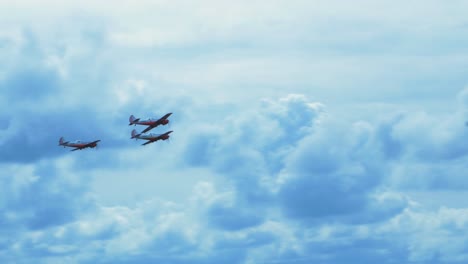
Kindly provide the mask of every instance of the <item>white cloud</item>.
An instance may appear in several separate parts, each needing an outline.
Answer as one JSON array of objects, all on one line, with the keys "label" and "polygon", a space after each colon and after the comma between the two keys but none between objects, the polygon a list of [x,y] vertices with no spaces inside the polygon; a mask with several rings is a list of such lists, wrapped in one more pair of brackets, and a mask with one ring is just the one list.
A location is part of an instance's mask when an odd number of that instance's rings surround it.
[{"label": "white cloud", "polygon": [[[195,262],[210,263],[229,256],[232,262],[258,263],[262,262],[285,263],[292,261],[329,261],[335,263],[346,263],[345,258],[360,261],[378,261],[382,263],[437,260],[449,263],[464,260],[463,245],[465,239],[453,231],[463,228],[463,209],[442,209],[438,212],[420,211],[424,204],[418,207],[393,181],[391,171],[396,165],[388,160],[381,145],[383,138],[379,125],[363,121],[338,120],[319,103],[309,101],[306,96],[295,94],[276,99],[266,98],[255,106],[236,112],[220,122],[211,124],[197,123],[198,115],[187,115],[185,120],[189,125],[179,130],[194,131],[190,136],[182,136],[170,147],[140,148],[120,147],[120,155],[111,156],[117,166],[100,166],[92,172],[78,167],[90,164],[85,155],[67,157],[51,163],[19,167],[24,179],[20,185],[31,185],[31,171],[38,171],[40,177],[34,181],[43,181],[42,175],[50,170],[55,171],[53,180],[42,186],[50,192],[45,198],[56,198],[53,194],[67,186],[76,201],[61,195],[61,202],[69,202],[73,208],[83,208],[81,193],[93,198],[90,209],[84,209],[70,218],[36,230],[16,231],[17,239],[0,242],[11,244],[5,252],[14,252],[15,257],[26,261],[33,256],[52,262],[65,259],[84,262],[102,258],[101,253],[106,252],[103,263],[127,263],[152,260],[173,263]],[[129,203],[129,198],[105,202],[97,195],[110,186],[115,189],[120,178],[138,182],[144,179],[137,175],[148,175],[155,179],[146,178],[148,193]],[[210,178],[193,181],[186,186],[166,185],[171,191],[193,185],[193,190],[174,203],[168,201],[153,185],[164,185],[161,177],[154,177],[154,171],[181,181],[195,172],[203,174],[211,173]],[[2,215],[21,219],[31,219],[17,207],[11,206]],[[128,181],[119,192],[123,197],[139,186]],[[412,133],[397,133],[404,146],[408,146]],[[103,178],[101,189],[92,189],[90,178]],[[430,127],[408,121],[406,131]],[[411,182],[417,188],[427,183],[427,179],[420,178],[421,182]],[[455,237],[456,242],[450,246],[443,245],[446,240]],[[454,169],[453,164],[443,163],[441,168]],[[409,156],[405,147],[398,160]],[[410,172],[402,171],[400,177],[409,177]],[[403,119],[391,124],[397,128]],[[185,168],[183,172],[176,168],[181,165]],[[426,235],[431,228],[435,228],[431,235]],[[430,253],[437,248],[438,255]],[[146,163],[147,159],[159,162]],[[407,159],[408,165],[415,160]],[[416,146],[425,145],[424,140]],[[110,153],[108,148],[102,153]]]},{"label": "white cloud", "polygon": [[[39,260],[45,263],[72,262],[134,263],[143,262],[188,263],[260,263],[323,262],[334,263],[453,263],[465,261],[465,205],[446,199],[437,203],[427,202],[435,190],[464,191],[468,185],[463,174],[467,158],[466,89],[458,95],[458,105],[453,103],[454,91],[465,85],[466,3],[416,0],[408,2],[362,0],[348,4],[341,1],[179,1],[93,1],[0,1],[0,53],[5,62],[0,67],[1,106],[0,195],[0,234],[0,260],[6,262]],[[174,139],[170,144],[158,143],[143,148],[129,139],[128,116],[156,117],[170,111]],[[66,153],[55,145],[59,135],[80,139],[99,137],[102,141],[102,150]],[[427,195],[412,195],[423,189]]]},{"label": "white cloud", "polygon": [[386,233],[393,232],[398,236],[402,235],[409,238],[402,242],[407,244],[410,252],[409,261],[422,262],[432,262],[457,263],[466,261],[468,257],[465,253],[465,249],[466,241],[463,229],[466,225],[467,219],[467,214],[466,209],[459,209],[441,208],[435,212],[419,211],[408,211],[393,220],[388,226],[384,226],[382,230]]}]

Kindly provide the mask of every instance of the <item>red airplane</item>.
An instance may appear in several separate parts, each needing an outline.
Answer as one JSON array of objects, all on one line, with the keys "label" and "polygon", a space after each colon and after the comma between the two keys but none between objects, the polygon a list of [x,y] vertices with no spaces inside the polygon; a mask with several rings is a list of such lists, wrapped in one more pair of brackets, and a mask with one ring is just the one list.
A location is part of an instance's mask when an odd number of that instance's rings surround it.
[{"label": "red airplane", "polygon": [[59,146],[67,147],[71,147],[75,148],[70,151],[74,151],[79,150],[86,148],[93,148],[97,147],[97,143],[101,141],[99,140],[98,140],[90,142],[75,141],[71,142],[69,141],[65,141],[63,137],[62,136],[59,140]]},{"label": "red airplane", "polygon": [[147,125],[148,127],[144,129],[141,133],[145,133],[154,128],[160,125],[165,125],[169,123],[169,121],[167,118],[173,113],[168,113],[159,119],[155,119],[149,118],[151,119],[142,120],[139,118],[135,118],[134,114],[130,116],[129,119],[129,125]]},{"label": "red airplane", "polygon": [[146,140],[148,141],[141,145],[146,145],[155,142],[159,140],[168,140],[170,136],[168,135],[174,131],[169,131],[163,134],[156,134],[152,133],[144,135],[141,134],[143,133],[136,133],[138,132],[134,129],[131,134],[131,139],[135,138],[136,139],[141,139]]}]

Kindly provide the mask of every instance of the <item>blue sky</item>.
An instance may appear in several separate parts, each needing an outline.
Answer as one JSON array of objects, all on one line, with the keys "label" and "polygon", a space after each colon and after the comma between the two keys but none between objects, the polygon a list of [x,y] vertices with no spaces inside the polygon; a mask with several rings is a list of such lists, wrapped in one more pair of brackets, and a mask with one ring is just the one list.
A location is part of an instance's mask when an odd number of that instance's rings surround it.
[{"label": "blue sky", "polygon": [[[0,257],[2,263],[341,263],[467,263],[468,245],[468,166],[468,93],[466,73],[468,66],[468,4],[464,1],[367,1],[248,1],[100,1],[20,1],[0,1]],[[129,115],[155,118],[172,111],[170,129],[174,131],[170,142],[159,142],[143,147],[130,139]],[[73,152],[57,147],[59,137],[84,140],[101,139],[100,148]],[[154,132],[165,132],[169,127],[157,127]]]}]

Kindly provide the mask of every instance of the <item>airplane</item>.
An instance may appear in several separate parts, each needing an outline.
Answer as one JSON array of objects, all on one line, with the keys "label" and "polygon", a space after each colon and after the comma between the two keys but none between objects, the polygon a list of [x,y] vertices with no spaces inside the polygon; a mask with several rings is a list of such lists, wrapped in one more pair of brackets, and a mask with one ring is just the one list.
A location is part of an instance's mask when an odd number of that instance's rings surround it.
[{"label": "airplane", "polygon": [[143,135],[142,133],[137,133],[137,132],[134,128],[131,134],[131,139],[135,138],[136,139],[141,139],[146,140],[148,141],[144,143],[141,145],[146,145],[157,141],[160,140],[166,140],[170,138],[169,134],[173,132],[174,131],[169,131],[163,134],[157,134],[151,133]]},{"label": "airplane", "polygon": [[159,119],[155,119],[149,118],[151,119],[142,120],[139,118],[135,118],[134,114],[129,117],[129,126],[134,125],[147,125],[148,127],[144,129],[141,133],[145,133],[154,128],[160,125],[165,125],[169,123],[169,121],[167,118],[173,113],[168,113]]},{"label": "airplane", "polygon": [[64,137],[61,137],[59,140],[59,146],[67,147],[71,147],[75,148],[70,151],[74,151],[79,150],[86,148],[93,148],[97,147],[97,143],[101,141],[102,140],[97,140],[90,142],[75,141],[71,142],[69,141],[65,141]]}]

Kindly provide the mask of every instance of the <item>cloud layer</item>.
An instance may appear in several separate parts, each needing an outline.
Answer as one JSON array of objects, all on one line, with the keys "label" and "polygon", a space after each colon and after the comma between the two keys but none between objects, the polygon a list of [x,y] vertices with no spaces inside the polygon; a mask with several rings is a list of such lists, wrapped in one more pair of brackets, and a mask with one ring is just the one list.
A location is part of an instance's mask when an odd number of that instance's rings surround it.
[{"label": "cloud layer", "polygon": [[[78,170],[75,157],[51,158],[26,165],[5,164],[2,175],[3,197],[2,209],[4,234],[15,239],[3,239],[3,259],[29,261],[36,257],[47,263],[67,259],[72,261],[110,263],[144,263],[150,261],[161,261],[167,263],[282,263],[299,262],[348,263],[351,258],[358,264],[367,261],[433,263],[458,263],[466,260],[463,236],[457,231],[464,226],[464,209],[441,208],[436,211],[424,210],[424,201],[415,201],[404,190],[444,188],[462,189],[463,177],[446,177],[453,183],[431,185],[434,176],[427,174],[437,168],[441,171],[457,171],[464,167],[460,163],[467,158],[465,153],[423,155],[426,144],[425,136],[416,142],[409,136],[418,133],[433,137],[431,144],[449,144],[465,134],[454,129],[441,140],[438,136],[439,126],[422,126],[412,120],[419,118],[421,113],[406,113],[389,122],[384,119],[379,125],[363,121],[344,122],[329,114],[323,104],[310,101],[303,95],[290,95],[283,98],[263,100],[254,107],[240,111],[209,127],[198,126],[191,137],[181,137],[181,143],[173,146],[179,159],[173,164],[193,168],[207,168],[218,177],[214,182],[204,181],[196,184],[187,199],[179,203],[151,199],[124,206],[101,205],[90,190],[90,177],[85,177],[87,170]],[[389,155],[388,144],[399,144],[399,153]],[[456,128],[463,120],[462,115],[453,115],[459,118],[451,123]],[[456,243],[446,243],[456,235]],[[122,152],[131,146],[119,146]],[[434,233],[429,240],[428,232]],[[434,119],[434,124],[443,119]]]},{"label": "cloud layer", "polygon": [[[24,0],[0,4],[0,186],[0,262],[5,263],[325,263],[464,263],[468,260],[466,232],[468,203],[463,202],[467,190],[468,132],[468,90],[466,86],[466,3],[384,1],[380,3],[364,0],[349,5],[338,1],[244,1],[230,2],[205,0],[198,3],[158,1],[116,1],[111,12],[108,3],[34,2]],[[157,127],[154,132],[174,131],[171,142],[159,142],[143,147],[130,139],[128,116],[157,117],[172,111],[170,127]],[[56,145],[61,135],[69,139],[101,139],[100,149],[71,152]]]}]

